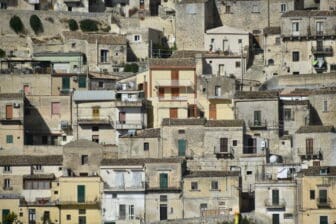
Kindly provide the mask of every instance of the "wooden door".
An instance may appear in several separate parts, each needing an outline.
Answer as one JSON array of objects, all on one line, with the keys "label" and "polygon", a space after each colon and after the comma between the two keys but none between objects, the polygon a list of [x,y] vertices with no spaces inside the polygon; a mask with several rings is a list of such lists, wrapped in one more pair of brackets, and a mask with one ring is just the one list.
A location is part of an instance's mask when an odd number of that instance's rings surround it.
[{"label": "wooden door", "polygon": [[306,154],[309,155],[313,154],[313,140],[312,138],[308,138],[307,140],[306,138]]},{"label": "wooden door", "polygon": [[167,220],[168,216],[167,218],[168,211],[167,204],[160,204],[160,220]]},{"label": "wooden door", "polygon": [[178,70],[172,70],[171,73],[171,80],[179,80],[179,74]]},{"label": "wooden door", "polygon": [[159,98],[164,98],[164,92],[165,94],[164,88],[159,88]]},{"label": "wooden door", "polygon": [[177,99],[179,96],[179,88],[173,88],[171,89],[172,99]]},{"label": "wooden door", "polygon": [[13,106],[11,105],[6,105],[6,119],[10,120],[11,119],[13,118]]},{"label": "wooden door", "polygon": [[215,120],[216,118],[216,104],[213,104],[213,103],[209,105],[209,119],[211,119]]},{"label": "wooden door", "polygon": [[178,118],[178,108],[170,108],[170,118],[174,118],[174,119]]}]

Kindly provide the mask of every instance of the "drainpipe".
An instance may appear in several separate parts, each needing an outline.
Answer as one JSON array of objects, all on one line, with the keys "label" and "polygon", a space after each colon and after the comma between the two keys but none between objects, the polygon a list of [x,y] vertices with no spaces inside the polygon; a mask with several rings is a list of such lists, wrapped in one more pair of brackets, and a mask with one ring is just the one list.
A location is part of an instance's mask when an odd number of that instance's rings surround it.
[{"label": "drainpipe", "polygon": [[268,23],[268,27],[270,27],[270,0],[268,0],[267,5],[267,11]]}]

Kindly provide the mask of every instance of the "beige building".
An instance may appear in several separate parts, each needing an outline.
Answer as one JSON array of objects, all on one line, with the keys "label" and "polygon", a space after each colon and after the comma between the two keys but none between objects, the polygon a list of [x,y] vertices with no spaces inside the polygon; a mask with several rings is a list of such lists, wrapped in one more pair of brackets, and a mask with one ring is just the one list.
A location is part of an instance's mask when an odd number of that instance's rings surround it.
[{"label": "beige building", "polygon": [[221,215],[232,215],[240,212],[240,193],[241,187],[240,174],[239,172],[217,171],[195,171],[184,176],[183,185],[183,200],[184,218],[203,217]]}]

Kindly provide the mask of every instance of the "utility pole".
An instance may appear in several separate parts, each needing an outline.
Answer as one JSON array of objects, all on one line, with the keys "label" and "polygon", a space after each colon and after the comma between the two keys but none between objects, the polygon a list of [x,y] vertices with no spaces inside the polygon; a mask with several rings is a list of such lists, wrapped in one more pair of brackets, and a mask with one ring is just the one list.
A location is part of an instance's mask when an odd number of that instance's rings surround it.
[{"label": "utility pole", "polygon": [[241,41],[241,91],[243,91],[243,77],[244,73],[243,60],[243,44]]}]

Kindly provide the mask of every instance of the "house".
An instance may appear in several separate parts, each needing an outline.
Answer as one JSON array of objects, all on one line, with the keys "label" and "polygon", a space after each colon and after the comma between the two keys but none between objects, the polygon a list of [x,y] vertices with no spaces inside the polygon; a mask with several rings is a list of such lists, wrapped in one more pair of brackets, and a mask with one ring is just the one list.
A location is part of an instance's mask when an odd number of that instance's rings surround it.
[{"label": "house", "polygon": [[277,26],[275,27],[267,27],[263,29],[264,38],[262,47],[264,50],[264,68],[266,77],[270,77],[287,73],[287,70],[283,63],[282,50],[282,49],[281,27]]},{"label": "house", "polygon": [[184,218],[205,217],[210,216],[235,214],[240,212],[240,193],[241,187],[240,174],[239,172],[221,171],[193,171],[183,177],[183,198]]},{"label": "house", "polygon": [[117,80],[121,77],[112,75],[102,73],[98,73],[90,72],[88,76],[89,80],[89,90],[115,90],[116,88],[116,84]]},{"label": "house", "polygon": [[336,213],[333,204],[335,200],[335,189],[333,181],[335,177],[335,167],[322,166],[320,167],[310,167],[301,171],[298,175],[297,179],[298,179],[299,194],[298,201],[298,222],[301,223],[310,222],[307,220],[314,220],[314,222],[323,224],[324,223],[333,223],[336,219],[335,215]]}]

